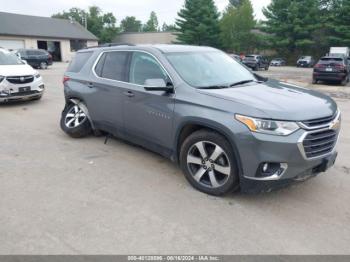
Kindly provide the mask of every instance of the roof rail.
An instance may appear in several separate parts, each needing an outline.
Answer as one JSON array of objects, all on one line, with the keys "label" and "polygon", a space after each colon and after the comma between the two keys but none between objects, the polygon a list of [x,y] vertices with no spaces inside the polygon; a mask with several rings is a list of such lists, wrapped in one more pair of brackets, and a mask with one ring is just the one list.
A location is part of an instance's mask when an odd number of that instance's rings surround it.
[{"label": "roof rail", "polygon": [[95,48],[106,47],[121,46],[135,46],[134,44],[126,43],[107,43],[103,44],[97,46],[93,46],[80,49],[83,50]]}]

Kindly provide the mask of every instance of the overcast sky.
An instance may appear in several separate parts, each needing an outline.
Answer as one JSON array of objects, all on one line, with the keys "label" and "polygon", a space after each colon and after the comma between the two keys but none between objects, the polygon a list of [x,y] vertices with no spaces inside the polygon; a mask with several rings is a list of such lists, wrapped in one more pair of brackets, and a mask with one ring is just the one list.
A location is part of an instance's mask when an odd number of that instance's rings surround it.
[{"label": "overcast sky", "polygon": [[[118,22],[126,16],[135,16],[144,22],[147,20],[151,11],[155,11],[157,14],[159,19],[160,25],[164,22],[169,23],[173,23],[176,17],[178,11],[182,6],[185,0],[114,0],[65,0],[51,1],[35,0],[15,1],[17,0],[8,1],[2,0],[0,11],[23,14],[43,16],[50,16],[54,13],[59,12],[63,10],[67,10],[73,6],[85,9],[89,6],[93,5],[97,5],[105,12],[112,12],[117,17]],[[252,1],[257,19],[262,19],[263,15],[261,11],[263,7],[270,3],[271,0],[250,0]],[[216,4],[221,12],[225,8],[229,1],[227,0],[215,0]]]}]

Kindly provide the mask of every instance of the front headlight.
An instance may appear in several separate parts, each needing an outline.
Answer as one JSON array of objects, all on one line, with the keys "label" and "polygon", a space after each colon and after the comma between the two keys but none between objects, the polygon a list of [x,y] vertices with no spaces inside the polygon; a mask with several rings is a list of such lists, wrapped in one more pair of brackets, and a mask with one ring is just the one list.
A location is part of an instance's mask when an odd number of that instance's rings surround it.
[{"label": "front headlight", "polygon": [[38,72],[36,75],[35,73],[35,78],[37,78],[37,79],[41,77],[41,76]]},{"label": "front headlight", "polygon": [[252,132],[256,132],[266,134],[283,136],[287,136],[298,130],[300,128],[298,124],[294,122],[284,121],[277,121],[273,120],[259,119],[251,117],[239,115],[236,114],[235,117],[236,119],[247,126]]}]

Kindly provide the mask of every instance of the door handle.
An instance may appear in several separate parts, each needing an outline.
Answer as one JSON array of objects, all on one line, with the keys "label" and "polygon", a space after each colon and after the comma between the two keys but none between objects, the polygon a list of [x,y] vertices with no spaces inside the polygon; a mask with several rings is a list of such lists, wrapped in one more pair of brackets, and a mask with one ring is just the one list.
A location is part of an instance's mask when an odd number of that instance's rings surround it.
[{"label": "door handle", "polygon": [[133,97],[136,95],[131,91],[126,91],[122,93],[128,97]]},{"label": "door handle", "polygon": [[90,88],[93,88],[94,87],[93,83],[89,83],[86,85]]}]

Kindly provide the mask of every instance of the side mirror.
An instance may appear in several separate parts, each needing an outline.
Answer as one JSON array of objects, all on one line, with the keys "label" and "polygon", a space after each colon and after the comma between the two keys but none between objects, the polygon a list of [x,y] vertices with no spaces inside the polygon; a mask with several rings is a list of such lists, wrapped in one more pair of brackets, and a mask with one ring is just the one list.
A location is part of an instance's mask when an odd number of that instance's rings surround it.
[{"label": "side mirror", "polygon": [[145,85],[144,87],[146,91],[158,91],[173,92],[174,88],[173,86],[166,83],[164,79],[148,79],[145,81]]},{"label": "side mirror", "polygon": [[20,60],[25,64],[27,64],[27,61],[25,60]]}]

